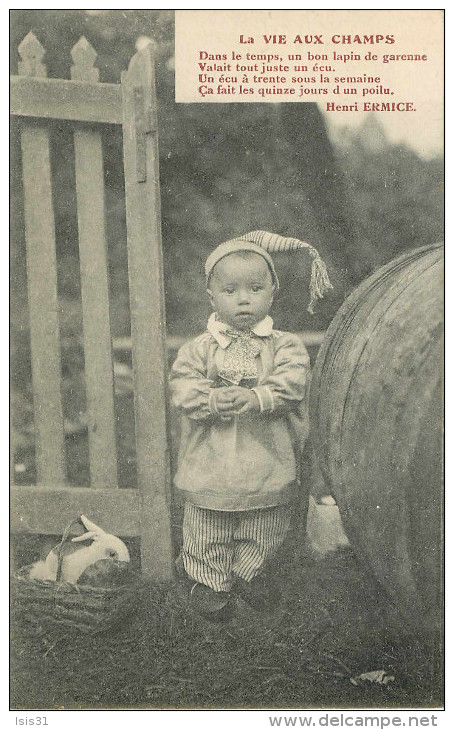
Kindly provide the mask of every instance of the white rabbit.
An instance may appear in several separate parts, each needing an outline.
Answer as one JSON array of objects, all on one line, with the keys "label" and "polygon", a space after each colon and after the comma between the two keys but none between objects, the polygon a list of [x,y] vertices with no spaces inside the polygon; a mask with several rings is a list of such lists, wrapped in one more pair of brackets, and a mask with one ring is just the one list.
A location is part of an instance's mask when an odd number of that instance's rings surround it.
[{"label": "white rabbit", "polygon": [[[76,583],[79,577],[88,566],[99,560],[108,559],[124,562],[129,562],[130,558],[126,545],[117,537],[106,532],[88,519],[85,515],[80,515],[87,532],[82,535],[72,538],[71,542],[63,545],[63,556],[61,576],[61,580],[72,583]],[[32,566],[28,577],[46,580],[56,580],[58,564],[58,545],[49,552],[45,561],[39,561]],[[89,546],[76,544],[89,540],[93,540]]]}]

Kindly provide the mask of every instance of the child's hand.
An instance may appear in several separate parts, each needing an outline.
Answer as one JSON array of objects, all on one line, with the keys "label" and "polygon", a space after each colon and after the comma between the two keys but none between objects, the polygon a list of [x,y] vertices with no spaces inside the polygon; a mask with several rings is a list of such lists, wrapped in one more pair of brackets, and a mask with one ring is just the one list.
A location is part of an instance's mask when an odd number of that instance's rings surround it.
[{"label": "child's hand", "polygon": [[216,407],[222,420],[227,421],[236,415],[240,415],[247,412],[260,412],[260,405],[257,396],[252,390],[238,386],[231,386],[219,389],[216,393]]},{"label": "child's hand", "polygon": [[214,395],[216,408],[220,416],[222,421],[229,421],[235,415],[234,404],[234,398],[233,394],[227,392],[233,389],[230,388],[221,388],[216,390],[215,397]]},{"label": "child's hand", "polygon": [[247,388],[239,387],[235,389],[233,407],[238,415],[249,412],[256,413],[260,412],[260,406],[258,398],[254,391]]},{"label": "child's hand", "polygon": [[248,412],[260,412],[260,407],[258,399],[254,392],[250,389],[238,386],[232,386],[221,389],[222,399],[217,397],[217,406],[220,413],[224,416],[230,418],[235,415],[239,415]]}]

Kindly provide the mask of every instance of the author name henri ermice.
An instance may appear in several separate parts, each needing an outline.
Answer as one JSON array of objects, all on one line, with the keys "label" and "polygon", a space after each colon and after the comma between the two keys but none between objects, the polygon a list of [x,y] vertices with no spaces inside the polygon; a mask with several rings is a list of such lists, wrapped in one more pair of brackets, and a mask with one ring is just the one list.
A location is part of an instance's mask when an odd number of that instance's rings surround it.
[{"label": "author name henri ermice", "polygon": [[416,111],[413,102],[368,102],[356,102],[349,104],[338,104],[334,102],[326,102],[326,112],[358,112],[362,111],[373,112],[405,112]]}]

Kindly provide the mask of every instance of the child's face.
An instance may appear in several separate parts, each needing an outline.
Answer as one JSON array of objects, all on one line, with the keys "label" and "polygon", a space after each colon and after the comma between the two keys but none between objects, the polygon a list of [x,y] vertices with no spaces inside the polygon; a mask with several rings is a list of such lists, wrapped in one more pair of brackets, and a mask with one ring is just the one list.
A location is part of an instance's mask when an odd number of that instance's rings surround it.
[{"label": "child's face", "polygon": [[267,315],[272,304],[275,288],[269,268],[264,258],[252,251],[246,256],[231,254],[221,259],[214,268],[211,277],[208,292],[211,302],[221,321],[238,330],[249,330]]}]

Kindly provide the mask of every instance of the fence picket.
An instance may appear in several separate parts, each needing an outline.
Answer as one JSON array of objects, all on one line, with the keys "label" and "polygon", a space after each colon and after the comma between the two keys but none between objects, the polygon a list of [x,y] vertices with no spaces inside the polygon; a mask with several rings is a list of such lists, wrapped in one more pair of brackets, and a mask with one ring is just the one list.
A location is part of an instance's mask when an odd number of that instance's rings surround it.
[{"label": "fence picket", "polygon": [[[84,339],[85,351],[85,375],[87,402],[91,487],[97,489],[109,489],[117,486],[117,470],[114,401],[114,390],[109,305],[108,278],[105,232],[104,184],[101,134],[97,131],[83,128],[75,128],[74,133],[76,184]],[[98,72],[92,66],[97,54],[84,37],[72,49],[71,54],[75,63],[71,70],[71,76],[79,80],[96,81]]]},{"label": "fence picket", "polygon": [[145,575],[160,580],[172,579],[172,553],[169,505],[169,459],[166,416],[165,372],[166,368],[162,253],[161,244],[160,209],[155,87],[152,51],[150,45],[131,59],[128,71],[122,75],[122,85],[124,114],[123,129],[126,203],[133,363],[134,373],[138,480],[142,501],[142,537],[141,541],[142,569]]},{"label": "fence picket", "polygon": [[100,133],[89,130],[75,129],[74,134],[77,203],[79,235],[79,247],[85,355],[85,376],[87,400],[91,485],[95,488],[117,487],[117,473],[113,374],[109,306],[108,281],[105,234],[102,147]]},{"label": "fence picket", "polygon": [[[65,451],[61,394],[61,377],[58,312],[57,277],[54,216],[52,200],[49,142],[49,131],[46,127],[24,124],[21,134],[24,198],[24,209],[29,307],[30,311],[30,341],[31,347],[37,477],[38,484],[61,485],[65,483]],[[45,52],[35,35],[31,31],[23,40],[18,48],[22,60],[19,64],[19,73],[24,76],[47,76],[46,67],[41,62]]]},{"label": "fence picket", "polygon": [[54,217],[52,202],[49,150],[49,134],[47,128],[23,126],[21,137],[24,189],[24,205],[31,346],[37,471],[39,484],[62,485],[65,481],[64,439],[61,397],[61,381],[56,263]]}]

